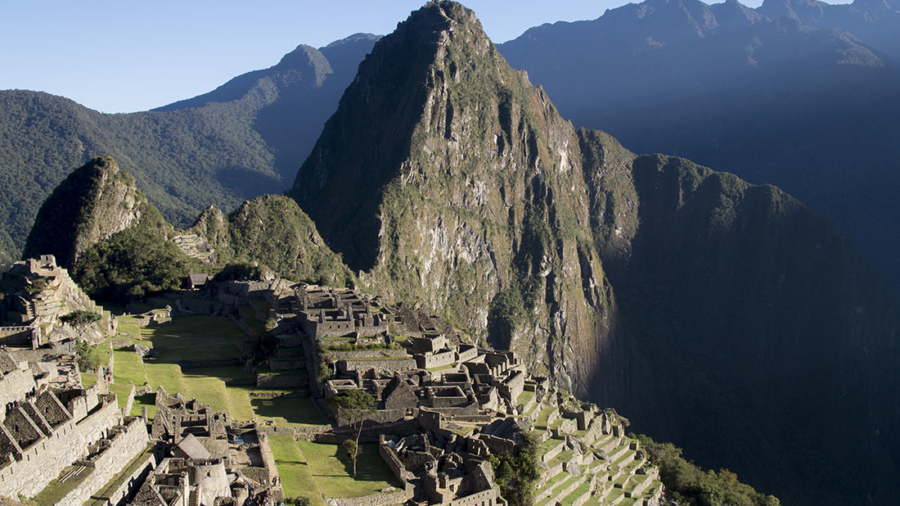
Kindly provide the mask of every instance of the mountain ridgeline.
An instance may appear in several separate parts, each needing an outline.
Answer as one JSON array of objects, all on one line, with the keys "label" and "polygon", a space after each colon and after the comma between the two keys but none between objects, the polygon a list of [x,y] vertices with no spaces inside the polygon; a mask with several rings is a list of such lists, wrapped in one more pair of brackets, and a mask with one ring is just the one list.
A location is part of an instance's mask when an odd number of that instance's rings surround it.
[{"label": "mountain ridgeline", "polygon": [[201,210],[211,204],[231,210],[245,200],[266,193],[280,192],[290,185],[298,167],[307,156],[328,117],[333,113],[342,92],[354,75],[360,59],[370,50],[377,36],[357,35],[317,50],[302,44],[271,68],[238,76],[213,92],[152,111],[127,114],[101,114],[67,99],[37,92],[17,90],[0,91],[0,182],[5,198],[0,200],[0,264],[18,258],[42,201],[74,169],[101,155],[111,155],[135,178],[144,192],[169,221],[180,227],[188,226]]},{"label": "mountain ridgeline", "polygon": [[900,4],[896,1],[857,1],[850,5],[830,5],[814,0],[766,0],[760,8],[750,9],[733,0],[708,6],[699,0],[651,0],[612,9],[596,20],[538,26],[499,47],[512,66],[528,71],[531,81],[544,87],[565,116],[581,127],[604,129],[633,151],[683,156],[716,169],[730,171],[751,182],[776,184],[817,211],[833,218],[847,231],[900,293],[900,265],[895,260],[900,252],[900,207],[894,202],[900,186],[900,68]]},{"label": "mountain ridgeline", "polygon": [[756,186],[676,157],[635,155],[603,132],[577,129],[560,116],[546,93],[508,65],[485,35],[473,13],[458,4],[433,1],[376,44],[345,93],[289,193],[312,218],[326,242],[339,253],[369,289],[396,300],[422,300],[433,311],[497,345],[521,352],[535,373],[545,373],[587,398],[630,414],[638,429],[685,446],[687,456],[709,466],[726,466],[766,492],[782,497],[790,504],[889,503],[898,491],[898,384],[897,309],[885,285],[830,220],[816,215],[775,186]]},{"label": "mountain ridgeline", "polygon": [[137,188],[135,178],[120,169],[115,159],[101,156],[72,172],[54,191],[41,207],[25,248],[26,257],[54,254],[61,265],[70,269],[75,280],[92,297],[120,302],[179,287],[190,272],[216,273],[231,266],[230,272],[276,272],[285,277],[337,286],[354,285],[355,277],[343,263],[341,257],[330,250],[316,231],[315,226],[293,200],[283,196],[267,195],[245,202],[229,216],[212,206],[204,210],[188,230],[175,230]]}]

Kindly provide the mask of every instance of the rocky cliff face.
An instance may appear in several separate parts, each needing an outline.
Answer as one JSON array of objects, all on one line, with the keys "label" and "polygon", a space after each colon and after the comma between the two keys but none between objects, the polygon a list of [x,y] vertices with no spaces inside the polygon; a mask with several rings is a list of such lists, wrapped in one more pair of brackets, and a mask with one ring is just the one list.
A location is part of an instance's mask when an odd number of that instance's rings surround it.
[{"label": "rocky cliff face", "polygon": [[148,204],[146,199],[136,188],[134,178],[120,169],[116,161],[110,157],[98,157],[71,173],[54,191],[41,208],[27,240],[24,252],[24,258],[36,258],[46,254],[55,255],[60,265],[71,268],[84,251],[92,245],[134,225],[139,221]]},{"label": "rocky cliff face", "polygon": [[328,248],[316,229],[315,225],[293,200],[284,196],[266,195],[246,202],[230,215],[226,215],[212,206],[203,212],[196,222],[185,234],[202,239],[196,243],[205,246],[204,256],[209,259],[207,269],[216,270],[235,262],[257,262],[263,264],[279,275],[294,280],[310,281],[333,286],[352,285],[355,281],[354,275],[343,263],[340,257]]},{"label": "rocky cliff face", "polygon": [[356,279],[337,254],[327,247],[312,222],[293,200],[283,196],[266,195],[247,202],[229,216],[211,206],[202,213],[189,230],[175,230],[136,187],[135,178],[119,169],[115,159],[102,156],[77,170],[58,187],[43,205],[29,239],[27,251],[33,256],[52,254],[63,259],[72,270],[73,277],[90,295],[107,299],[139,298],[149,293],[178,287],[189,272],[216,273],[230,263],[255,263],[265,265],[284,278],[339,286],[352,285]]},{"label": "rocky cliff face", "polygon": [[552,373],[561,383],[584,392],[610,333],[612,297],[590,234],[589,204],[577,137],[571,125],[559,116],[546,95],[509,67],[484,34],[474,14],[458,4],[432,4],[414,14],[373,49],[298,176],[291,194],[316,222],[327,242],[342,253],[350,267],[364,271],[363,282],[397,300],[422,300],[433,310],[499,345],[522,352],[539,372]]},{"label": "rocky cliff face", "polygon": [[290,194],[313,219],[325,239],[372,289],[396,300],[422,300],[433,311],[497,345],[521,352],[536,373],[550,373],[555,381],[591,399],[633,415],[639,429],[683,445],[688,456],[710,466],[728,466],[764,489],[800,502],[853,501],[865,496],[889,498],[897,472],[897,428],[898,388],[897,311],[883,285],[833,225],[774,187],[753,185],[676,158],[634,155],[602,132],[575,129],[561,118],[545,93],[509,67],[483,33],[472,12],[451,2],[433,2],[414,14],[373,48],[301,170]]}]

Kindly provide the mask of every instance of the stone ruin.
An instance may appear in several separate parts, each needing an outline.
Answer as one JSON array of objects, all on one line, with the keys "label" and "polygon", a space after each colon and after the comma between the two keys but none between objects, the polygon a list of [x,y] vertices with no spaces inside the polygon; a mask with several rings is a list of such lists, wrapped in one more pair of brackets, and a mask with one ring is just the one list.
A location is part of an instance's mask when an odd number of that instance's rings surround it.
[{"label": "stone ruin", "polygon": [[147,447],[149,440],[145,422],[142,418],[124,416],[118,407],[116,395],[108,392],[106,383],[101,377],[92,387],[57,390],[37,383],[28,364],[17,363],[6,353],[0,359],[0,398],[2,402],[0,432],[0,497],[34,497],[54,482],[77,481],[77,485],[56,502],[62,505],[81,505],[104,487],[119,473],[123,464],[129,462]]},{"label": "stone ruin", "polygon": [[[3,320],[0,330],[0,345],[35,348],[83,339],[93,343],[115,333],[118,326],[115,318],[103,314],[103,308],[97,305],[73,282],[66,269],[57,266],[54,255],[44,255],[37,259],[29,259],[14,263],[10,270],[1,276],[0,291],[5,295],[1,301]],[[85,311],[101,315],[101,320],[86,327],[77,328],[61,322],[60,317],[74,311]]]},{"label": "stone ruin", "polygon": [[268,494],[271,500],[277,502],[282,500],[283,494],[274,460],[266,435],[259,432],[255,425],[235,423],[226,413],[214,413],[209,406],[192,399],[187,400],[178,395],[170,396],[161,385],[156,392],[157,413],[154,417],[151,434],[161,450],[160,463],[143,482],[130,504],[144,506],[189,506],[195,504],[244,505],[251,493],[261,495]]}]

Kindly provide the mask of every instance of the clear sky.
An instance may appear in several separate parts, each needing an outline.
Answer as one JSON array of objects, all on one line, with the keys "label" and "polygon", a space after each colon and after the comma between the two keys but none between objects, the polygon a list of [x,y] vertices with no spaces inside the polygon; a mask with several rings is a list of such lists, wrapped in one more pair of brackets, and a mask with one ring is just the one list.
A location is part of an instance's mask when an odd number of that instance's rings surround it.
[{"label": "clear sky", "polygon": [[[300,43],[318,47],[358,32],[387,34],[426,0],[292,0],[3,0],[0,22],[0,89],[31,89],[65,96],[90,108],[106,112],[128,112],[145,110],[204,93],[243,73],[272,66]],[[514,38],[530,27],[549,22],[597,18],[607,9],[626,3],[622,0],[469,0],[462,3],[476,11],[488,35],[497,43]],[[761,4],[759,0],[744,3],[750,6]]]}]

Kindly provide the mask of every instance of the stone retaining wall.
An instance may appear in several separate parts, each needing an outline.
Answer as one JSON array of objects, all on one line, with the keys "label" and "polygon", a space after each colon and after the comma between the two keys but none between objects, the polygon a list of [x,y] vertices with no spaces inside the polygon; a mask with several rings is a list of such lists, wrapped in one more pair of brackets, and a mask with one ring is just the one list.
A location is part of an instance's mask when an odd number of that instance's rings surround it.
[{"label": "stone retaining wall", "polygon": [[302,374],[289,374],[267,375],[258,375],[256,381],[257,388],[300,388],[309,386],[310,382],[309,377],[305,372]]},{"label": "stone retaining wall", "polygon": [[417,369],[416,361],[410,357],[409,359],[387,360],[338,360],[337,365],[338,371],[342,374],[347,374],[360,368],[373,368],[379,370],[390,372],[396,372]]},{"label": "stone retaining wall", "polygon": [[78,486],[57,502],[57,506],[80,506],[104,486],[121,471],[123,465],[129,463],[135,456],[146,448],[149,441],[149,436],[142,418],[132,418],[121,433],[115,435],[111,440],[110,446],[101,454],[90,460],[94,470]]},{"label": "stone retaining wall", "polygon": [[405,503],[413,497],[413,486],[408,483],[404,489],[398,489],[393,492],[385,493],[380,492],[361,497],[347,498],[326,498],[326,504],[333,506],[387,506]]},{"label": "stone retaining wall", "polygon": [[35,389],[36,385],[30,369],[25,369],[16,369],[0,377],[0,421],[5,420],[7,404],[11,402],[25,398],[26,394]]},{"label": "stone retaining wall", "polygon": [[[114,489],[101,490],[99,495],[106,498],[106,504],[98,503],[103,506],[115,506],[124,503],[143,483],[157,465],[156,456],[152,453],[145,457],[143,461],[137,466],[133,472],[129,475]],[[96,501],[92,505],[99,505]]]},{"label": "stone retaining wall", "polygon": [[333,360],[352,359],[364,359],[372,357],[407,357],[408,355],[406,349],[374,349],[372,350],[333,351],[324,350],[328,357]]},{"label": "stone retaining wall", "polygon": [[178,361],[178,365],[182,368],[202,368],[225,367],[242,364],[239,358],[234,358],[234,359],[203,361],[182,360]]},{"label": "stone retaining wall", "polygon": [[132,382],[129,394],[127,399],[126,404],[122,411],[123,416],[129,416],[132,409],[136,393],[136,387]]},{"label": "stone retaining wall", "polygon": [[456,351],[448,351],[429,355],[425,354],[418,354],[414,356],[418,367],[423,369],[441,367],[451,364],[456,361]]}]

